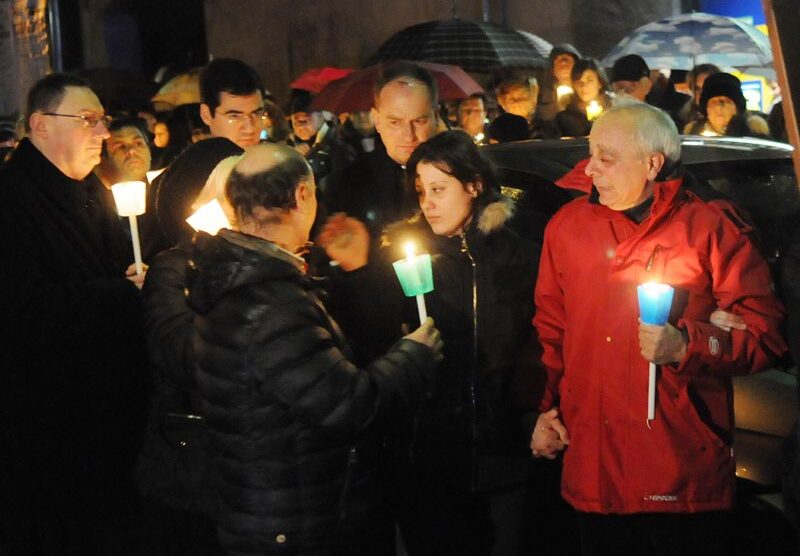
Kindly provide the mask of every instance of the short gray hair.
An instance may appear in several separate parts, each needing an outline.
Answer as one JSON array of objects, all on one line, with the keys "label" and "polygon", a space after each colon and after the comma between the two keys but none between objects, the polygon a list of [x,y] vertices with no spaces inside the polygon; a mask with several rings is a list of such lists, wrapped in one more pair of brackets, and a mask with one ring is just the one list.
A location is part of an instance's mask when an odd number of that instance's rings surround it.
[{"label": "short gray hair", "polygon": [[660,109],[643,102],[633,100],[623,99],[615,102],[613,107],[602,114],[594,124],[595,126],[613,116],[621,117],[632,123],[637,146],[642,155],[657,153],[663,154],[668,162],[678,162],[681,157],[681,143],[676,125],[667,113]]}]

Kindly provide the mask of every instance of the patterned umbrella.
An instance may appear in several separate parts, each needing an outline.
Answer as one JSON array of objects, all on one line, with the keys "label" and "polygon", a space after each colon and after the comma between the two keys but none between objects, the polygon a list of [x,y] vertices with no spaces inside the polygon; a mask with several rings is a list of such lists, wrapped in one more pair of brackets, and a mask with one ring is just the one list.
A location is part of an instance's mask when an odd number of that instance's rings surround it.
[{"label": "patterned umbrella", "polygon": [[517,33],[521,34],[537,51],[543,58],[548,58],[553,46],[552,44],[539,36],[533,33],[524,30],[516,29]]},{"label": "patterned umbrella", "polygon": [[620,42],[602,61],[602,66],[611,67],[616,59],[629,54],[637,54],[643,57],[651,68],[678,69],[690,69],[697,64],[711,63],[723,68],[736,67],[761,67],[771,65],[773,60],[769,38],[755,27],[729,17],[697,12],[670,17],[642,26]]},{"label": "patterned umbrella", "polygon": [[433,62],[457,65],[469,72],[488,73],[495,68],[538,68],[547,66],[547,56],[542,54],[520,34],[511,29],[487,23],[479,23],[454,18],[449,20],[427,22],[405,28],[388,39],[378,50],[371,61],[394,60],[400,59]]},{"label": "patterned umbrella", "polygon": [[[356,71],[341,79],[329,83],[311,102],[311,109],[325,110],[338,114],[346,112],[365,111],[370,109],[373,105],[373,89],[376,82],[384,70],[397,62],[383,62]],[[457,66],[423,62],[415,62],[420,66],[424,68],[430,73],[437,83],[440,100],[452,100],[465,98],[471,95],[484,92],[480,85],[462,69]]]},{"label": "patterned umbrella", "polygon": [[151,100],[155,110],[160,112],[171,110],[180,105],[200,103],[200,98],[199,75],[202,68],[195,68],[172,78],[160,88],[158,92]]}]

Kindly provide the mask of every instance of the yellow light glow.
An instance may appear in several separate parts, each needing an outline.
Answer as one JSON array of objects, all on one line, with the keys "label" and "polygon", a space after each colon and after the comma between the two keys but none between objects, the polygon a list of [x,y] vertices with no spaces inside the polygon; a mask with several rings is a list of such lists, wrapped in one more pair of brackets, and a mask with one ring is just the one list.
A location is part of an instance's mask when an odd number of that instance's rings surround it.
[{"label": "yellow light glow", "polygon": [[415,247],[414,243],[409,241],[405,245],[405,250],[407,257],[408,261],[413,261],[415,257]]},{"label": "yellow light glow", "polygon": [[146,209],[146,184],[141,181],[130,181],[115,184],[111,187],[118,214],[123,217],[134,216],[143,214]]},{"label": "yellow light glow", "polygon": [[185,221],[197,231],[202,231],[214,235],[222,228],[230,228],[230,224],[221,206],[217,200],[213,200],[203,205]]},{"label": "yellow light glow", "polygon": [[588,120],[593,121],[603,113],[603,109],[597,101],[593,99],[586,108],[586,115]]},{"label": "yellow light glow", "polygon": [[557,94],[557,98],[560,100],[564,97],[573,93],[574,92],[572,88],[572,87],[566,85],[562,85],[557,87],[556,92]]}]

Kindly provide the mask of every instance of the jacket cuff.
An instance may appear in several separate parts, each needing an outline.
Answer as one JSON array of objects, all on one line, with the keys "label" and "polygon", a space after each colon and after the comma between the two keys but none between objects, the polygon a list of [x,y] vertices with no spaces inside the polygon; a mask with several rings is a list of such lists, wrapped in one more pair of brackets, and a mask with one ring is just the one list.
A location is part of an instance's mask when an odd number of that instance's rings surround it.
[{"label": "jacket cuff", "polygon": [[678,328],[685,332],[688,341],[686,357],[673,368],[678,373],[692,373],[705,366],[715,366],[719,364],[726,353],[730,351],[730,345],[731,338],[729,333],[710,323],[706,323],[684,319],[678,321]]}]

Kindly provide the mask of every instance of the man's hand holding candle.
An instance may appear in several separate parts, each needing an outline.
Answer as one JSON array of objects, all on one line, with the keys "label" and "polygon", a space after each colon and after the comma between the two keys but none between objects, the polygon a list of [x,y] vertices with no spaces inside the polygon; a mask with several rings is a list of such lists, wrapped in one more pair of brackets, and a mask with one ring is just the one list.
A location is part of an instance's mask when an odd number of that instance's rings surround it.
[{"label": "man's hand holding candle", "polygon": [[639,341],[642,355],[646,360],[659,365],[680,362],[686,355],[688,345],[683,333],[677,328],[668,323],[662,326],[645,324],[640,318],[639,335]]},{"label": "man's hand holding candle", "polygon": [[430,348],[434,353],[434,359],[440,362],[443,358],[442,350],[443,344],[439,330],[435,328],[433,319],[429,317],[415,330],[403,338],[420,343]]}]

